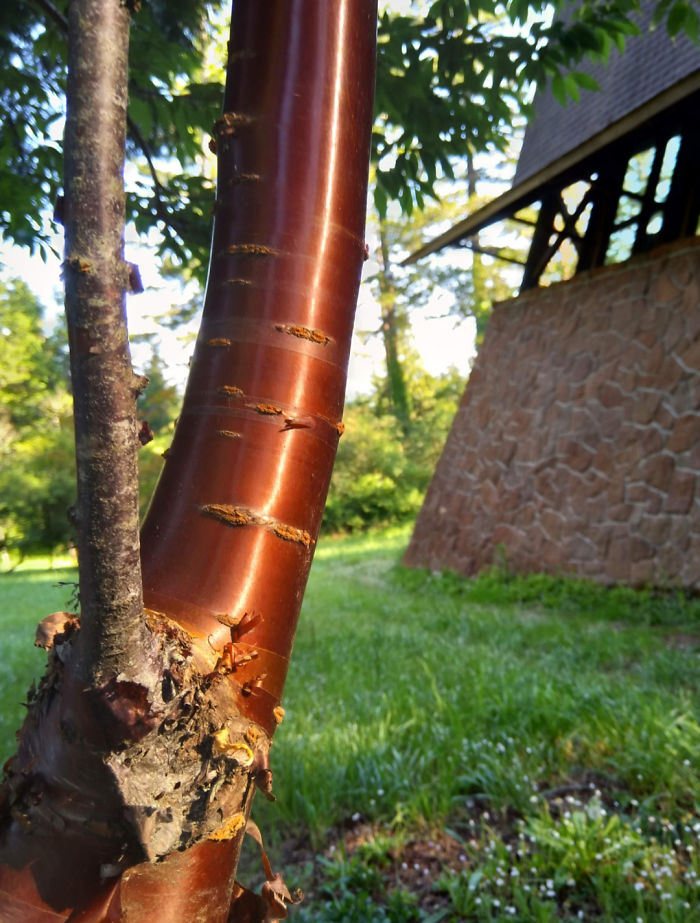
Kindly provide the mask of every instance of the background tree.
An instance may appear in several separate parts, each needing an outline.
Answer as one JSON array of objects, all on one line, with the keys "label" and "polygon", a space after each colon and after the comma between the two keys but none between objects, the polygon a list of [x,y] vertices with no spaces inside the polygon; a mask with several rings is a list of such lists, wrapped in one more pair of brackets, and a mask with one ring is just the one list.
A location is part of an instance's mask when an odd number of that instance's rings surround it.
[{"label": "background tree", "polygon": [[22,555],[30,550],[52,549],[57,545],[66,545],[74,539],[74,529],[69,523],[67,511],[75,501],[75,474],[71,396],[68,390],[67,352],[64,338],[59,330],[49,337],[44,332],[43,309],[26,284],[18,280],[0,281],[0,541],[5,550],[10,549]]},{"label": "background tree", "polygon": [[416,351],[408,345],[402,359],[401,367],[409,400],[408,435],[393,411],[386,375],[376,375],[371,393],[350,401],[345,410],[346,433],[340,442],[322,526],[327,532],[356,531],[373,526],[408,521],[416,515],[444,444],[464,387],[463,376],[454,368],[439,376],[431,375],[423,369]]},{"label": "background tree", "polygon": [[[398,420],[405,438],[409,438],[415,416],[411,404],[412,389],[405,359],[412,349],[411,332],[413,312],[430,310],[434,316],[452,315],[457,323],[470,317],[474,322],[478,344],[494,302],[510,297],[515,291],[507,260],[480,252],[484,247],[472,251],[466,259],[455,259],[453,253],[438,256],[422,265],[401,266],[402,261],[421,245],[422,241],[463,215],[465,208],[470,211],[478,207],[485,197],[479,196],[475,171],[468,180],[448,184],[445,195],[441,189],[438,204],[425,203],[423,209],[412,213],[410,217],[402,216],[396,208],[382,218],[376,212],[370,214],[369,237],[376,240],[371,256],[369,280],[379,307],[380,323],[378,330],[361,332],[364,339],[376,334],[381,337],[384,353],[386,374],[382,379],[388,409]],[[502,251],[505,257],[518,258],[515,249],[506,247]],[[498,248],[488,248],[496,255]]]}]

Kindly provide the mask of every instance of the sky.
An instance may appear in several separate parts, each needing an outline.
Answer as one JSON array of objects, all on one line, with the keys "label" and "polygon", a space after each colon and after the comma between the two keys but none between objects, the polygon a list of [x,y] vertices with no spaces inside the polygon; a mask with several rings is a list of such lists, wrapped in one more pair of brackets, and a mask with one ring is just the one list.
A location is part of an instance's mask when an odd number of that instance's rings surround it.
[{"label": "sky", "polygon": [[[186,300],[186,295],[177,281],[160,277],[156,258],[147,246],[138,243],[134,235],[128,235],[125,254],[127,261],[137,263],[145,289],[141,294],[128,296],[127,309],[130,335],[134,337],[155,331],[159,332],[159,351],[166,364],[170,380],[184,387],[192,346],[191,342],[183,342],[177,335],[158,327],[153,318],[170,307]],[[455,325],[454,318],[440,318],[435,316],[441,309],[436,303],[413,313],[413,341],[421,356],[426,369],[433,374],[440,374],[455,365],[466,378],[474,351],[474,325],[471,319]],[[45,264],[38,256],[31,257],[26,249],[0,244],[0,263],[3,275],[22,278],[44,306],[50,323],[62,323],[62,287],[59,258],[50,256]],[[353,340],[348,381],[348,398],[370,391],[373,376],[383,371],[383,356],[380,338],[376,336],[368,340],[356,333]],[[379,329],[379,309],[366,282],[360,288],[356,317],[356,332]],[[134,364],[138,371],[147,364],[151,348],[144,344],[135,343],[132,348]],[[53,245],[60,252],[63,243],[58,234]],[[371,262],[366,265],[371,273]]]}]

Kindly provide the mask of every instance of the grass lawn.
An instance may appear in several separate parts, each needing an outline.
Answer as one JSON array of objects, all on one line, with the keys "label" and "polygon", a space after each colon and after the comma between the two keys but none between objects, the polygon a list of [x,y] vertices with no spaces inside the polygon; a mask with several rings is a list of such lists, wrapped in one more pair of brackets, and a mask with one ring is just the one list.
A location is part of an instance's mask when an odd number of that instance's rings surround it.
[{"label": "grass lawn", "polygon": [[3,655],[0,661],[0,766],[15,750],[14,734],[24,717],[26,694],[32,681],[40,676],[46,660],[46,652],[33,646],[37,622],[52,612],[62,610],[71,611],[70,602],[74,588],[72,582],[77,581],[77,569],[68,558],[42,558],[37,557],[25,561],[10,573],[0,573],[0,617],[3,635]]},{"label": "grass lawn", "polygon": [[[397,567],[409,532],[401,528],[360,537],[320,540],[285,693],[286,716],[273,747],[276,803],[256,802],[255,817],[290,884],[304,887],[308,898],[289,915],[300,923],[394,923],[466,920],[700,921],[700,709],[700,604],[676,597],[597,588],[587,584],[536,577],[525,580],[499,573],[469,581]],[[25,686],[42,661],[30,644],[37,619],[66,603],[71,587],[51,588],[70,573],[26,568],[0,578],[6,633],[0,746],[8,754]]]}]

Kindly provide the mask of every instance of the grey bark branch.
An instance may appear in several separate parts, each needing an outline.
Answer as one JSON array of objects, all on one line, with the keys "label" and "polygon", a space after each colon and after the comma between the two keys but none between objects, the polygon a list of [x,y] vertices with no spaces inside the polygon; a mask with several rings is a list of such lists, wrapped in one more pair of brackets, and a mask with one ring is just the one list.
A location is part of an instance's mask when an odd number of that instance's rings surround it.
[{"label": "grey bark branch", "polygon": [[78,645],[80,669],[90,680],[101,681],[120,673],[135,679],[148,637],[143,617],[139,546],[136,393],[129,352],[125,306],[128,270],[123,258],[125,203],[123,176],[127,98],[129,13],[120,0],[73,0],[69,10],[67,112],[65,139],[65,297],[73,381],[78,479],[78,540],[82,628]]}]

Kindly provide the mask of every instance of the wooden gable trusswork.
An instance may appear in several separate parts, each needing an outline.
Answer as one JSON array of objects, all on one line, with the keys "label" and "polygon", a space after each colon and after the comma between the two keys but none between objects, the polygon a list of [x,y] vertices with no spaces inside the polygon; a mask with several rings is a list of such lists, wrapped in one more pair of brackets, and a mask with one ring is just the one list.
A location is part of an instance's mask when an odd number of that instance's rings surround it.
[{"label": "wooden gable trusswork", "polygon": [[[523,277],[523,290],[538,284],[546,272],[546,281],[560,281],[580,271],[623,260],[661,244],[698,233],[700,213],[700,48],[684,36],[672,41],[662,27],[649,32],[653,4],[645,3],[640,21],[641,35],[629,38],[624,55],[614,49],[608,62],[584,67],[598,82],[601,91],[584,93],[580,101],[562,107],[547,90],[536,94],[533,120],[527,129],[511,189],[423,246],[406,260],[408,264],[447,246],[473,247],[475,235],[492,224],[512,218],[531,226],[532,239]],[[533,228],[531,209],[540,208]]]},{"label": "wooden gable trusswork", "polygon": [[523,290],[538,284],[544,271],[566,242],[570,244],[568,275],[623,260],[664,243],[696,234],[700,217],[700,91],[606,147],[540,189],[540,206],[522,282]]}]

